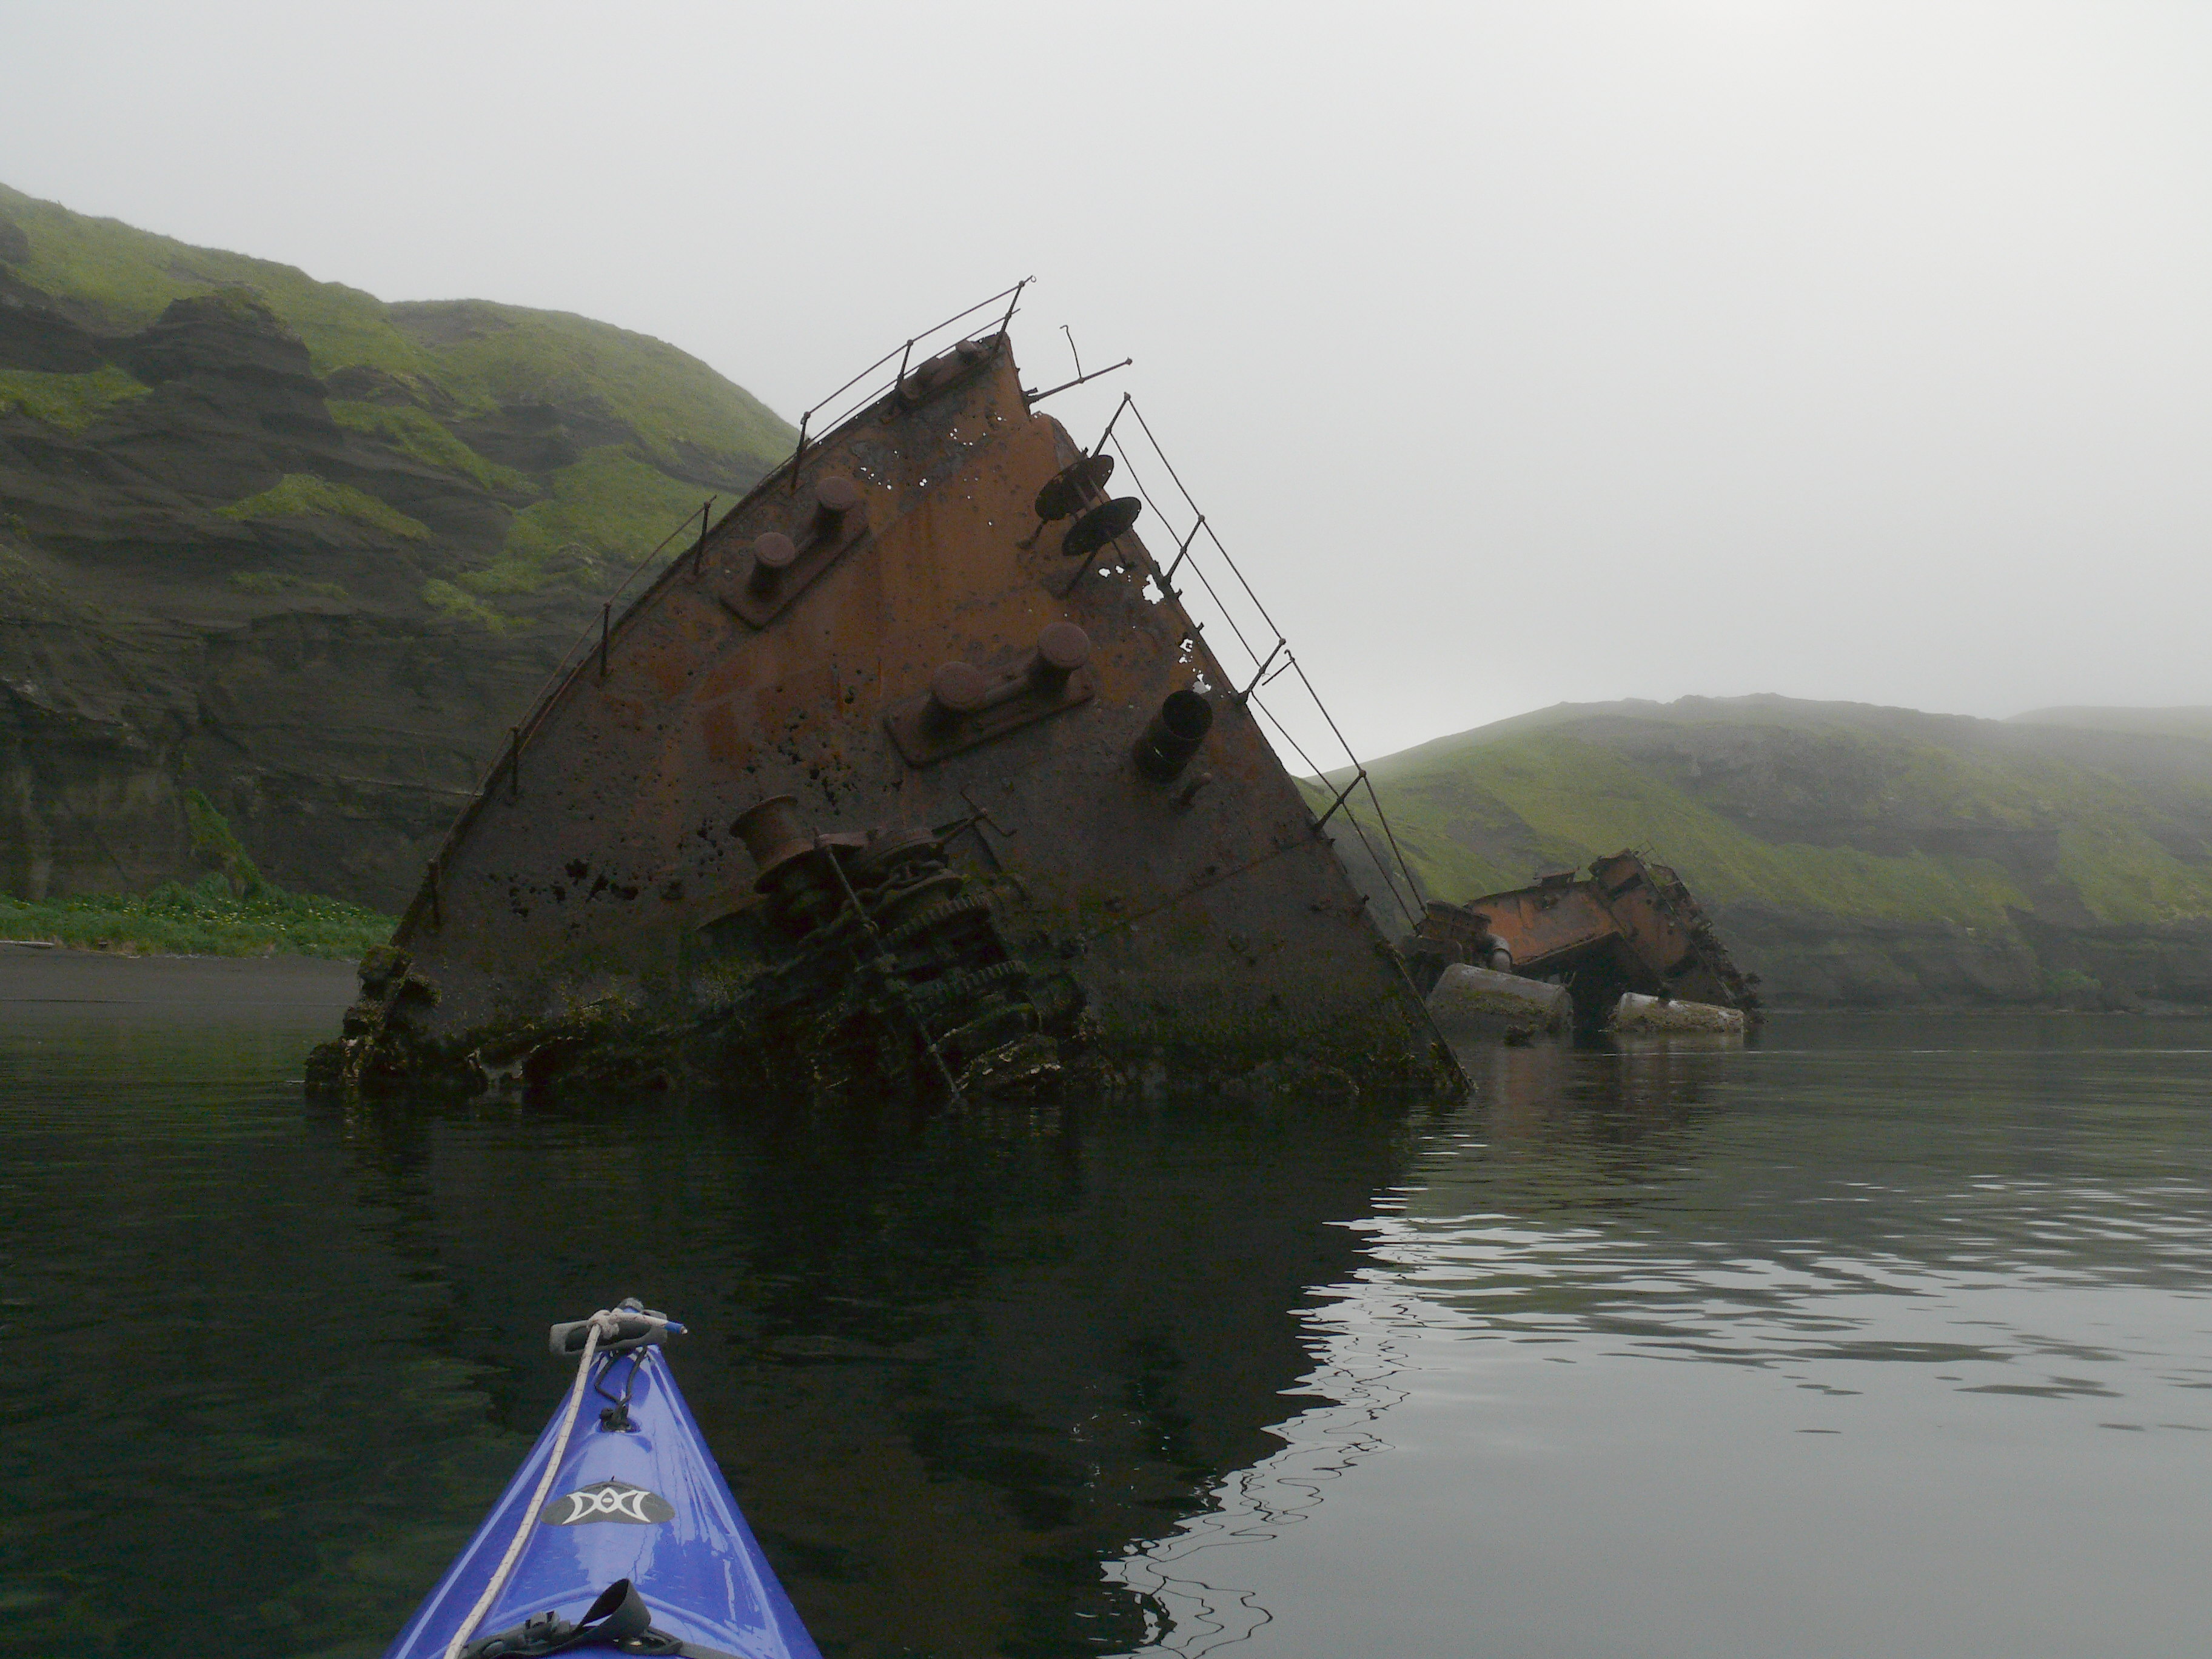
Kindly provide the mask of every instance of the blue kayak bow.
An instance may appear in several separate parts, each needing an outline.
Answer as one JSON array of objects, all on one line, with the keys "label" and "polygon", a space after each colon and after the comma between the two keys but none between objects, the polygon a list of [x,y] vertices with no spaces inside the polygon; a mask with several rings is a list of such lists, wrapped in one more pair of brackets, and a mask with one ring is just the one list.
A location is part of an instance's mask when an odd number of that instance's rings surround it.
[{"label": "blue kayak bow", "polygon": [[[818,1653],[750,1533],[674,1381],[663,1346],[684,1328],[631,1299],[586,1319],[553,1326],[549,1340],[555,1354],[580,1360],[571,1390],[480,1528],[387,1650],[384,1659],[531,1659],[557,1653],[690,1656],[693,1659],[819,1659]],[[577,1431],[586,1388],[605,1401],[594,1425]]]}]

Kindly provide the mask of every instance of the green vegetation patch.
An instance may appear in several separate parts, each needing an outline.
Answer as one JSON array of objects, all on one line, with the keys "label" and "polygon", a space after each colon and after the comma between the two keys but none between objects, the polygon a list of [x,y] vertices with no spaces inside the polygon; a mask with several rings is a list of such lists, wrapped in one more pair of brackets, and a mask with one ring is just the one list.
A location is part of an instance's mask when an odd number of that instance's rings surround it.
[{"label": "green vegetation patch", "polygon": [[[705,490],[673,482],[668,473],[726,477],[732,488],[759,476],[789,454],[796,434],[786,422],[700,360],[662,340],[579,316],[468,300],[389,305],[361,290],[316,280],[293,266],[185,243],[112,220],[87,216],[0,185],[0,216],[23,232],[29,255],[9,267],[11,275],[109,331],[143,330],[176,300],[205,295],[264,310],[304,341],[317,374],[356,367],[376,370],[424,405],[412,410],[339,401],[331,412],[343,425],[381,438],[412,458],[510,495],[530,491],[520,475],[480,455],[441,422],[443,417],[489,416],[507,409],[543,404],[628,430],[624,444],[652,484],[640,516],[658,516],[668,492],[696,497]],[[75,418],[123,388],[106,372],[74,389],[27,384],[41,418]],[[488,580],[524,592],[550,579],[524,549],[524,562]],[[640,541],[620,534],[599,552],[636,556],[659,538],[664,525]],[[592,544],[592,537],[561,532],[554,541]]]},{"label": "green vegetation patch", "polygon": [[[471,591],[483,594],[535,592],[559,582],[588,588],[607,586],[626,574],[653,548],[698,514],[704,494],[650,467],[617,445],[591,450],[581,459],[552,475],[553,495],[518,514],[510,526],[501,556],[492,565],[455,579]],[[679,533],[662,556],[672,556],[689,544]]]},{"label": "green vegetation patch", "polygon": [[291,592],[345,602],[351,600],[351,593],[341,584],[331,581],[313,580],[283,573],[260,571],[234,573],[227,578],[228,584],[237,590],[261,596],[275,596]]},{"label": "green vegetation patch", "polygon": [[2110,924],[2172,922],[2212,916],[2212,872],[2181,863],[2145,830],[2112,814],[2100,814],[2063,829],[2059,835],[2057,873],[2073,886],[2085,905],[2100,921]]},{"label": "green vegetation patch", "polygon": [[266,520],[291,517],[325,517],[348,520],[408,539],[424,539],[430,534],[426,526],[362,491],[309,474],[287,474],[271,489],[218,509],[221,516],[242,520]]},{"label": "green vegetation patch", "polygon": [[335,898],[292,893],[264,877],[225,819],[203,791],[187,788],[182,798],[194,860],[215,866],[191,884],[167,881],[144,893],[89,895],[34,903],[0,895],[0,939],[42,942],[129,953],[240,956],[290,954],[352,959],[391,937],[397,919]]},{"label": "green vegetation patch", "polygon": [[539,492],[528,477],[489,460],[475,451],[426,410],[418,408],[333,399],[327,405],[334,420],[343,428],[378,438],[397,450],[428,466],[467,477],[489,491],[534,495]]},{"label": "green vegetation patch", "polygon": [[477,624],[495,634],[504,634],[508,622],[503,615],[461,588],[443,580],[433,579],[423,583],[419,593],[424,604],[434,611],[453,620]]},{"label": "green vegetation patch", "polygon": [[115,404],[148,394],[152,390],[118,367],[107,365],[92,372],[79,374],[50,374],[21,370],[0,370],[0,412],[13,408],[46,423],[70,431],[83,431]]},{"label": "green vegetation patch", "polygon": [[184,792],[183,799],[191,853],[197,860],[213,861],[230,895],[241,898],[282,891],[266,881],[224,817],[203,791],[190,787]]},{"label": "green vegetation patch", "polygon": [[[2212,817],[2212,789],[2182,768],[2148,788],[2134,777],[1992,735],[1981,723],[1887,711],[1746,698],[1696,719],[1680,705],[1549,710],[1384,758],[1370,770],[1406,854],[1431,891],[1456,899],[1524,884],[1540,871],[1565,869],[1626,846],[1675,867],[1701,899],[1716,905],[1756,902],[1797,914],[1882,923],[1940,924],[2011,937],[2016,912],[2087,915],[2112,926],[2162,926],[2212,917],[2212,860],[2183,856]],[[1317,811],[1332,796],[1306,785]]]},{"label": "green vegetation patch", "polygon": [[[1449,813],[1432,820],[1428,815],[1408,816],[1403,796],[1378,783],[1396,843],[1422,884],[1425,896],[1462,897],[1507,890],[1522,884],[1528,878],[1527,870],[1502,864],[1477,848],[1454,838],[1453,830],[1463,822],[1459,813]],[[1375,857],[1395,863],[1363,787],[1337,810],[1326,832],[1355,853],[1363,834]],[[1324,784],[1311,779],[1298,779],[1297,785],[1316,817],[1328,811],[1350,777],[1338,774]]]},{"label": "green vegetation patch", "polygon": [[285,954],[351,959],[390,937],[397,920],[336,899],[285,892],[265,884],[252,898],[234,895],[222,872],[211,872],[190,886],[172,880],[142,894],[85,896],[35,904],[0,896],[0,938],[137,954],[246,956]]}]

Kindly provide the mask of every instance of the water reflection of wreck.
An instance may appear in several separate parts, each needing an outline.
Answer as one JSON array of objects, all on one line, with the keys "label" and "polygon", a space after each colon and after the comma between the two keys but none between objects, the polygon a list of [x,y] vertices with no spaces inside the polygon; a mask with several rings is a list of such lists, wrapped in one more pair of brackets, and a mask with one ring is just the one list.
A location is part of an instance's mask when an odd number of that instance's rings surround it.
[{"label": "water reflection of wreck", "polygon": [[[1173,477],[1156,447],[1137,459],[1115,423],[1150,433],[1126,398],[1102,441],[1086,452],[1024,391],[1003,321],[898,373],[797,453],[605,623],[518,728],[509,750],[456,825],[387,950],[372,955],[343,1038],[317,1052],[311,1079],[331,1090],[650,1074],[684,1055],[714,1076],[829,1089],[916,1083],[962,1094],[1032,1091],[1064,1079],[1329,1079],[1451,1089],[1461,1080],[1410,984],[1261,728],[1263,683],[1295,665],[1281,640],[1232,677],[1177,584],[1232,590],[1201,514],[1164,564],[1137,537],[1144,467]],[[1109,495],[1117,459],[1138,495]]]},{"label": "water reflection of wreck", "polygon": [[[986,1105],[969,1113],[805,1110],[786,1100],[744,1115],[680,1087],[662,1097],[496,1117],[370,1107],[325,1118],[351,1150],[350,1202],[320,1247],[367,1284],[378,1347],[418,1361],[363,1407],[374,1426],[366,1500],[321,1557],[349,1594],[334,1642],[357,1625],[364,1593],[399,1618],[443,1557],[421,1542],[472,1517],[506,1476],[512,1443],[473,1432],[422,1437],[422,1421],[525,1429],[558,1377],[550,1367],[514,1374],[515,1346],[581,1284],[603,1296],[646,1282],[695,1325],[681,1359],[690,1401],[765,1547],[825,1651],[861,1659],[944,1655],[1128,1653],[1160,1637],[1161,1615],[1101,1571],[1214,1506],[1234,1474],[1270,1456],[1316,1362],[1308,1328],[1313,1304],[1368,1262],[1360,1221],[1404,1183],[1420,1132],[1399,1103],[1288,1099],[1238,1107],[1187,1099],[1139,1111],[1085,1103]],[[621,1217],[580,1251],[546,1249],[547,1216]],[[507,1201],[522,1182],[537,1201]]]}]

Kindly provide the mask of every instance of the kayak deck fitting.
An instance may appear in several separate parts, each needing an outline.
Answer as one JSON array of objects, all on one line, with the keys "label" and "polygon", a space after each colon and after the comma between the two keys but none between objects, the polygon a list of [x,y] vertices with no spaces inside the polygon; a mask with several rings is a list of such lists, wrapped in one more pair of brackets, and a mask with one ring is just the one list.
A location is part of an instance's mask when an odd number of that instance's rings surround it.
[{"label": "kayak deck fitting", "polygon": [[[552,1352],[580,1361],[574,1384],[480,1528],[392,1643],[384,1659],[526,1659],[551,1653],[688,1656],[692,1659],[819,1659],[818,1652],[750,1532],[676,1383],[663,1344],[684,1328],[630,1298],[615,1309],[551,1328]],[[596,1422],[583,1416],[586,1404],[599,1406]]]}]

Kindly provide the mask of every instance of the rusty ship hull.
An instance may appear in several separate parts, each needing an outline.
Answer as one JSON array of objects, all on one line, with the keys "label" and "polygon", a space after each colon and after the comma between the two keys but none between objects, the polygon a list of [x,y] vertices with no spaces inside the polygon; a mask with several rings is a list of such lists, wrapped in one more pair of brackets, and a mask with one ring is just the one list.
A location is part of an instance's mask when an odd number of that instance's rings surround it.
[{"label": "rusty ship hull", "polygon": [[1572,997],[1577,1021],[1586,1030],[1602,1025],[1625,993],[1655,996],[1739,1011],[1753,1022],[1760,1017],[1757,976],[1738,969],[1702,908],[1674,870],[1626,849],[1593,861],[1583,877],[1571,870],[1549,875],[1527,887],[1488,894],[1462,904],[1432,902],[1401,948],[1415,983],[1426,992],[1450,963],[1481,962],[1487,945],[1504,945],[1516,975],[1562,984]]},{"label": "rusty ship hull", "polygon": [[961,1093],[1111,1083],[1315,1077],[1450,1091],[1461,1083],[1408,978],[1264,734],[1133,525],[1140,503],[1109,494],[1110,457],[1091,458],[1024,391],[1004,327],[902,371],[888,392],[811,442],[665,569],[547,693],[456,825],[390,945],[363,963],[363,997],[311,1067],[314,1087],[346,1092],[666,1073],[832,1088],[898,1085]]}]

